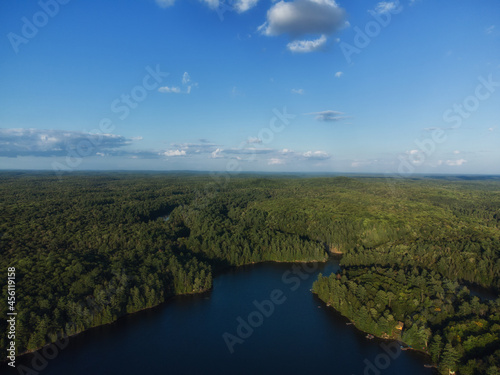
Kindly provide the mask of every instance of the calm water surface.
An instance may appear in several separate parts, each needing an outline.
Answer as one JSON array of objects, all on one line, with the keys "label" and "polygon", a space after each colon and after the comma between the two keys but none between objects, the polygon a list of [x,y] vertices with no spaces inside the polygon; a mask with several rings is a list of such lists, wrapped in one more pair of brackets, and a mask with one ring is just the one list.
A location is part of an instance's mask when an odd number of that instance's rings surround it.
[{"label": "calm water surface", "polygon": [[[40,371],[32,374],[60,375],[197,374],[289,374],[408,375],[433,374],[432,370],[423,367],[427,358],[415,352],[404,351],[395,360],[387,356],[381,346],[382,341],[369,340],[352,326],[346,325],[347,320],[322,304],[310,291],[319,271],[326,275],[338,270],[338,262],[331,260],[327,263],[309,265],[309,270],[304,270],[304,265],[266,263],[231,270],[217,277],[212,292],[194,296],[179,296],[156,308],[125,317],[114,324],[96,328],[69,339],[69,345],[65,348]],[[259,313],[253,301],[269,300],[274,290],[282,304],[273,304],[274,311],[266,317]],[[248,320],[250,314],[254,327],[252,332],[243,330],[243,338],[238,337],[239,322]],[[232,346],[235,352],[231,353],[223,337],[225,332],[240,340]],[[17,364],[31,367],[32,355],[18,358]],[[294,274],[294,267],[299,270],[301,278]],[[4,373],[6,366],[1,366],[0,373]]]}]

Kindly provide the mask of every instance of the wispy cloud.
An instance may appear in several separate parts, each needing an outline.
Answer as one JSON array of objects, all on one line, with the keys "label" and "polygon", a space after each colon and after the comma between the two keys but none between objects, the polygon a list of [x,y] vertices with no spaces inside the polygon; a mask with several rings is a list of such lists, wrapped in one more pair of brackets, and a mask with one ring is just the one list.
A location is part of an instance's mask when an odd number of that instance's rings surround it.
[{"label": "wispy cloud", "polygon": [[238,13],[242,13],[256,6],[259,0],[239,0],[234,2],[234,6],[236,10]]},{"label": "wispy cloud", "polygon": [[297,152],[290,149],[283,149],[278,151],[276,156],[274,157],[276,160],[280,160],[280,164],[283,164],[287,162],[308,161],[318,161],[330,159],[331,155],[326,152],[318,150],[316,151]]},{"label": "wispy cloud", "polygon": [[492,25],[490,26],[485,29],[485,33],[487,34],[491,34],[493,33],[495,29],[495,25]]},{"label": "wispy cloud", "polygon": [[296,94],[302,95],[304,94],[304,90],[302,89],[293,89],[292,88],[291,93]]},{"label": "wispy cloud", "polygon": [[466,163],[467,163],[467,160],[463,159],[459,159],[455,160],[447,160],[445,163],[446,165],[451,166],[461,166]]},{"label": "wispy cloud", "polygon": [[176,149],[178,150],[168,150],[160,153],[161,155],[169,157],[182,156],[186,156],[186,152],[184,150],[180,150]]},{"label": "wispy cloud", "polygon": [[327,40],[326,35],[321,35],[318,39],[312,40],[296,40],[289,43],[287,45],[288,50],[295,53],[308,53],[320,50],[325,44]]},{"label": "wispy cloud", "polygon": [[189,94],[191,93],[192,88],[198,86],[198,83],[194,82],[192,82],[192,80],[188,72],[184,72],[182,76],[181,82],[183,87],[184,87],[184,91],[178,86],[164,86],[159,88],[158,91],[162,93],[173,93],[178,94],[182,93]]},{"label": "wispy cloud", "polygon": [[340,78],[344,73],[341,71],[339,71],[335,73],[335,77],[338,78]]},{"label": "wispy cloud", "polygon": [[184,151],[187,155],[200,154],[204,154],[211,153],[219,147],[220,145],[212,143],[208,141],[204,142],[200,140],[200,143],[172,143],[171,146],[174,149],[178,149]]},{"label": "wispy cloud", "polygon": [[182,79],[182,83],[186,88],[186,93],[189,94],[190,94],[193,87],[197,87],[198,85],[198,83],[194,82],[192,82],[190,75],[189,76],[188,72],[184,72]]},{"label": "wispy cloud", "polygon": [[303,152],[302,156],[307,159],[310,160],[326,160],[330,158],[331,156],[327,153],[323,151],[308,151],[304,153]]},{"label": "wispy cloud", "polygon": [[212,9],[217,9],[223,6],[230,6],[226,3],[230,3],[233,9],[238,13],[242,13],[247,11],[257,5],[259,0],[234,0],[226,2],[225,0],[199,0],[208,6]]},{"label": "wispy cloud", "polygon": [[285,164],[285,160],[283,159],[275,158],[272,158],[268,159],[268,165],[281,165]]},{"label": "wispy cloud", "polygon": [[345,114],[342,112],[330,110],[326,110],[326,111],[307,113],[305,114],[308,115],[314,115],[316,120],[320,121],[331,122],[339,121],[350,117],[346,116],[342,116]]},{"label": "wispy cloud", "polygon": [[119,135],[111,134],[95,134],[75,131],[32,129],[20,128],[18,129],[0,129],[0,156],[8,157],[29,156],[39,156],[43,157],[60,156],[65,156],[71,151],[80,150],[78,154],[83,154],[86,156],[93,156],[99,153],[106,154],[122,147],[132,144],[133,140]]},{"label": "wispy cloud", "polygon": [[170,86],[172,87],[167,86],[163,86],[158,89],[159,92],[166,93],[175,93],[177,94],[181,92],[180,88],[178,87]]},{"label": "wispy cloud", "polygon": [[[200,2],[206,5],[210,8],[214,10],[218,9],[222,7],[227,7],[239,13],[243,13],[256,6],[259,0],[233,0],[229,1],[223,0],[200,0]],[[166,8],[170,7],[174,5],[176,0],[155,0],[158,6],[162,8]]]},{"label": "wispy cloud", "polygon": [[218,148],[211,153],[211,157],[215,159],[216,158],[220,158],[224,156],[222,154],[223,150],[224,149]]},{"label": "wispy cloud", "polygon": [[399,0],[395,1],[386,1],[380,2],[376,5],[375,10],[376,14],[381,14],[391,12],[397,9],[400,5]]}]

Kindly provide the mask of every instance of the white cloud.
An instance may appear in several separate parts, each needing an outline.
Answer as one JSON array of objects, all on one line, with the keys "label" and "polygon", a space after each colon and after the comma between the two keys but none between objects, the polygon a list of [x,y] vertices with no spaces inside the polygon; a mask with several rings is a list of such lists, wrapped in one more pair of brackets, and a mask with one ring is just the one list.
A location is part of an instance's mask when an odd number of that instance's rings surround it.
[{"label": "white cloud", "polygon": [[231,9],[231,7],[238,13],[242,13],[256,6],[259,0],[235,0],[229,1],[221,0],[223,1],[217,0],[200,0],[201,2],[206,4],[212,9],[216,9],[222,6]]},{"label": "white cloud", "polygon": [[211,153],[211,157],[215,159],[215,158],[219,158],[223,156],[221,155],[223,150],[221,148],[217,148],[214,152]]},{"label": "white cloud", "polygon": [[267,13],[267,21],[258,28],[264,35],[273,36],[284,34],[288,34],[294,39],[307,34],[321,34],[330,35],[337,31],[345,26],[345,21],[346,13],[344,9],[338,6],[334,0],[295,0],[290,2],[280,1],[271,7]]},{"label": "white cloud", "polygon": [[169,7],[174,5],[175,1],[176,0],[156,0],[156,2],[160,7],[165,8]]},{"label": "white cloud", "polygon": [[391,12],[395,10],[396,10],[399,5],[399,1],[387,1],[389,2],[383,1],[385,2],[380,2],[376,5],[375,10],[376,13],[381,14]]},{"label": "white cloud", "polygon": [[198,83],[192,82],[190,75],[189,76],[188,72],[184,72],[182,79],[182,83],[184,86],[188,86],[186,88],[186,93],[189,95],[193,87],[197,87],[198,85]]},{"label": "white cloud", "polygon": [[160,87],[157,91],[164,93],[177,93],[175,94],[183,93],[190,94],[191,91],[193,87],[197,87],[199,83],[192,82],[192,80],[188,72],[184,72],[182,76],[181,82],[185,89],[185,91],[183,91],[180,87],[176,86],[168,86]]},{"label": "white cloud", "polygon": [[487,129],[489,130],[487,131],[493,132],[494,131],[496,127],[491,127]]},{"label": "white cloud", "polygon": [[344,73],[341,71],[339,71],[335,73],[335,77],[338,78],[340,78]]},{"label": "white cloud", "polygon": [[292,88],[291,93],[296,94],[302,95],[304,94],[304,90],[302,89],[293,89]]},{"label": "white cloud", "polygon": [[315,115],[315,119],[319,121],[331,122],[338,121],[348,118],[347,116],[341,116],[345,114],[344,113],[339,111],[327,110],[327,111],[308,113],[305,114],[308,115]]},{"label": "white cloud", "polygon": [[447,165],[452,166],[460,166],[468,162],[464,159],[459,159],[457,160],[447,160],[446,163]]},{"label": "white cloud", "polygon": [[219,146],[208,141],[204,142],[200,140],[201,143],[172,143],[171,146],[173,148],[185,151],[187,155],[211,153]]},{"label": "white cloud", "polygon": [[301,155],[305,158],[309,160],[325,160],[330,158],[331,157],[328,153],[321,151],[308,151],[304,153]]},{"label": "white cloud", "polygon": [[180,93],[181,91],[179,87],[173,87],[164,86],[159,88],[158,91],[164,93]]},{"label": "white cloud", "polygon": [[460,154],[460,151],[458,150],[453,151],[454,154]]},{"label": "white cloud", "polygon": [[29,156],[51,157],[52,156],[67,156],[69,152],[82,157],[95,156],[98,152],[103,153],[118,153],[122,147],[130,145],[132,140],[116,134],[98,134],[85,132],[62,130],[17,128],[15,129],[0,129],[0,156],[8,157]]},{"label": "white cloud", "polygon": [[268,160],[268,165],[280,165],[285,164],[285,160],[277,158],[272,158]]},{"label": "white cloud", "polygon": [[234,5],[235,8],[238,13],[242,13],[252,8],[257,4],[259,0],[238,0],[240,1],[236,1]]},{"label": "white cloud", "polygon": [[173,156],[184,156],[186,155],[186,151],[182,150],[168,150],[160,154],[162,155],[170,157]]},{"label": "white cloud", "polygon": [[291,42],[287,44],[287,48],[292,52],[297,53],[308,53],[316,51],[320,49],[326,43],[327,39],[325,35],[321,35],[320,38],[313,40],[296,40]]}]

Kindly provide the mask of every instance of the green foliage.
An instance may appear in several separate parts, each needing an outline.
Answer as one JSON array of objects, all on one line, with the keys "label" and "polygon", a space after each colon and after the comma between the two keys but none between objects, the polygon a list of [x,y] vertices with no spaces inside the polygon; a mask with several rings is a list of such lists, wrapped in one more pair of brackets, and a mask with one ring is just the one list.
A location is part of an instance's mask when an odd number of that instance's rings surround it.
[{"label": "green foliage", "polygon": [[[498,309],[473,298],[456,281],[466,281],[490,288],[500,288],[500,184],[496,181],[403,180],[374,178],[311,178],[178,174],[120,173],[76,173],[59,178],[51,174],[0,173],[0,267],[16,267],[18,325],[16,342],[20,351],[37,348],[64,334],[70,335],[91,327],[112,322],[123,315],[156,305],[177,294],[200,292],[211,288],[213,275],[221,268],[265,261],[325,261],[328,251],[343,253],[344,274],[316,283],[317,293],[347,316],[355,316],[358,327],[380,335],[385,333],[405,340],[430,351],[436,362],[443,361],[446,345],[450,344],[459,353],[458,370],[476,369],[493,372],[498,364]],[[399,321],[405,322],[403,334],[394,329]],[[6,337],[0,337],[0,348],[5,356]],[[0,314],[5,316],[6,306],[0,303]],[[2,298],[6,298],[6,286],[2,286]],[[447,361],[451,361],[453,352],[447,351]],[[0,323],[2,333],[6,327],[3,319]]]},{"label": "green foliage", "polygon": [[[320,276],[313,286],[313,291],[321,299],[347,317],[360,329],[378,336],[400,340],[414,349],[421,350],[429,354],[441,373],[447,374],[451,371],[467,374],[485,374],[492,371],[500,364],[500,298],[495,301],[481,302],[478,297],[471,296],[467,288],[443,277],[438,272],[417,268],[391,268],[378,266],[362,267],[348,266],[339,273],[326,277]],[[405,325],[401,333],[397,326],[399,321]]]}]

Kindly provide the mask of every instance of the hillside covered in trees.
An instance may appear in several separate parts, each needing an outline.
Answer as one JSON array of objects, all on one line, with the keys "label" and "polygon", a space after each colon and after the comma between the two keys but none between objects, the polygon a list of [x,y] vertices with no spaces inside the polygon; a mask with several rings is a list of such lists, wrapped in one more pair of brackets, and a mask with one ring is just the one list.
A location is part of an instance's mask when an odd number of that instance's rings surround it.
[{"label": "hillside covered in trees", "polygon": [[[330,252],[342,253],[343,274],[320,279],[314,287],[320,297],[357,323],[360,328],[377,334],[398,335],[404,340],[431,353],[437,363],[452,356],[461,373],[486,373],[500,364],[494,349],[500,345],[498,304],[481,302],[471,297],[461,284],[472,283],[492,289],[500,290],[500,180],[426,179],[405,180],[378,178],[255,176],[215,176],[181,173],[158,174],[142,173],[109,173],[71,174],[60,179],[55,175],[5,172],[0,175],[0,262],[2,269],[16,267],[17,319],[17,352],[35,349],[63,335],[70,335],[94,326],[109,323],[126,314],[156,305],[177,294],[198,292],[211,289],[213,277],[221,268],[265,261],[324,261]],[[6,337],[0,337],[1,360],[5,359]],[[393,329],[398,320],[406,323],[400,333]],[[7,286],[2,285],[2,298],[7,299]],[[7,307],[2,303],[0,313],[5,317]],[[5,331],[7,323],[2,320],[0,330]]]}]

